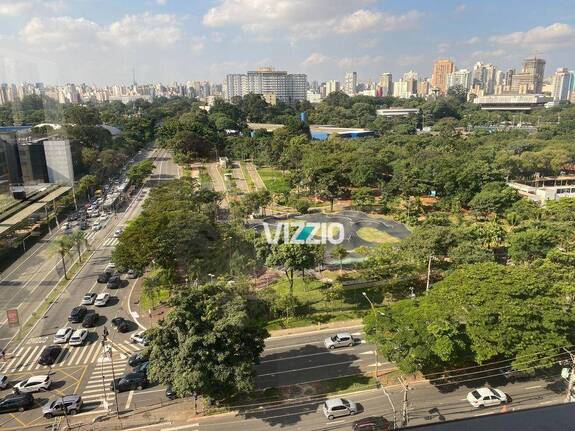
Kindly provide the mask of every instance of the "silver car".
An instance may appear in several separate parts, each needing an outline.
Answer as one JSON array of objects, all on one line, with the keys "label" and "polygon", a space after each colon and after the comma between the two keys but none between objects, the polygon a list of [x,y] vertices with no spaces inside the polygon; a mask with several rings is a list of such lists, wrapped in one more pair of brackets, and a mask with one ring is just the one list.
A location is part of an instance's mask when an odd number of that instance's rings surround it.
[{"label": "silver car", "polygon": [[78,395],[65,395],[65,396],[52,399],[49,400],[48,403],[43,406],[42,411],[43,416],[48,419],[65,414],[69,415],[73,415],[77,413],[81,408],[83,403],[82,398]]},{"label": "silver car", "polygon": [[351,401],[341,398],[335,398],[333,399],[329,399],[325,401],[322,407],[323,413],[330,421],[337,417],[353,415],[358,412],[358,408],[357,404]]},{"label": "silver car", "polygon": [[351,334],[346,332],[343,332],[327,338],[324,341],[325,347],[329,349],[334,349],[340,347],[352,347],[354,344],[354,340]]},{"label": "silver car", "polygon": [[6,375],[0,374],[0,389],[6,389],[8,386],[8,378]]}]

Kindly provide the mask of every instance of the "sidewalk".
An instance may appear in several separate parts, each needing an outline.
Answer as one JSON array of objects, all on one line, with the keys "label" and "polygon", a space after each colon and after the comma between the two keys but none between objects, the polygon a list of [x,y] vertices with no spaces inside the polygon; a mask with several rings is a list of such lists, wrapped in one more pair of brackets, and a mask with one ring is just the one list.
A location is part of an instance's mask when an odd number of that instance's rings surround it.
[{"label": "sidewalk", "polygon": [[363,327],[363,319],[352,319],[350,320],[332,322],[310,326],[301,327],[275,330],[270,331],[270,338],[284,337],[285,336],[311,333],[331,329],[345,328],[356,327]]}]

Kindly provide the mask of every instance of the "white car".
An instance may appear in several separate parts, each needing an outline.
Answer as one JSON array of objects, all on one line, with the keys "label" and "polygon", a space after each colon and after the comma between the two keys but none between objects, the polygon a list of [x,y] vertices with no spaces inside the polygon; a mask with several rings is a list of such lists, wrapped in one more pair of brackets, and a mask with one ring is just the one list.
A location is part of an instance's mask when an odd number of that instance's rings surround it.
[{"label": "white car", "polygon": [[85,294],[82,300],[81,305],[92,305],[94,302],[97,296],[98,295],[94,292],[90,292]]},{"label": "white car", "polygon": [[123,232],[123,229],[121,228],[117,228],[114,233],[114,237],[116,238],[120,237]]},{"label": "white car", "polygon": [[93,223],[92,228],[93,231],[99,231],[102,227],[101,223],[98,221],[97,221]]},{"label": "white car", "polygon": [[325,401],[322,407],[323,414],[330,420],[343,416],[355,415],[358,411],[358,407],[356,403],[342,398],[336,398],[332,399],[329,399]]},{"label": "white car", "polygon": [[508,403],[508,398],[506,394],[498,389],[494,388],[483,387],[472,391],[467,395],[467,400],[473,407],[477,408],[481,408],[503,404]]},{"label": "white car", "polygon": [[95,306],[99,307],[107,305],[108,302],[110,297],[110,294],[106,292],[107,293],[104,293],[98,294],[94,303]]},{"label": "white car", "polygon": [[0,374],[0,389],[6,389],[8,386],[8,378],[6,375]]},{"label": "white car", "polygon": [[58,344],[63,344],[67,342],[68,342],[74,331],[71,327],[65,327],[60,329],[59,329],[54,336],[53,341],[53,343]]},{"label": "white car", "polygon": [[116,267],[115,263],[111,262],[109,262],[106,267],[106,269],[115,269]]},{"label": "white car", "polygon": [[82,346],[87,338],[88,336],[88,331],[89,330],[81,328],[83,329],[79,329],[75,330],[69,340],[69,345],[72,346]]},{"label": "white car", "polygon": [[352,347],[354,344],[354,340],[351,334],[346,332],[342,332],[330,337],[326,338],[324,342],[325,347],[329,349],[334,349],[340,347]]},{"label": "white car", "polygon": [[145,337],[145,331],[141,331],[130,336],[130,341],[135,344],[139,344],[143,346],[147,346],[148,342],[146,338]]},{"label": "white car", "polygon": [[102,213],[99,218],[101,222],[102,221],[106,221],[108,217],[109,216],[105,213]]},{"label": "white car", "polygon": [[51,384],[50,375],[37,375],[39,376],[34,376],[20,382],[14,385],[13,389],[16,394],[18,392],[23,393],[33,393],[43,391],[47,391]]}]

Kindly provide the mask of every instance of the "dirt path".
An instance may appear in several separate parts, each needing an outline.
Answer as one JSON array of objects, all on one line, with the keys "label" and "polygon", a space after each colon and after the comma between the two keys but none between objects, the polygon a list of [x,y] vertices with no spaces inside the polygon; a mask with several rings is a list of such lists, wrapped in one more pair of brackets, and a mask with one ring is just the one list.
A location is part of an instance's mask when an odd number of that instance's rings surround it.
[{"label": "dirt path", "polygon": [[227,198],[227,192],[224,180],[221,175],[215,162],[206,164],[207,171],[212,181],[214,188],[215,192],[220,192],[224,197],[221,204],[221,208],[226,208],[229,206]]},{"label": "dirt path", "polygon": [[246,180],[244,176],[240,165],[238,162],[234,162],[232,170],[233,176],[236,186],[240,192],[244,193],[248,193],[249,192],[249,188]]},{"label": "dirt path", "polygon": [[248,172],[252,179],[255,185],[257,191],[258,190],[265,190],[266,188],[265,184],[261,178],[253,162],[246,162],[246,165]]}]

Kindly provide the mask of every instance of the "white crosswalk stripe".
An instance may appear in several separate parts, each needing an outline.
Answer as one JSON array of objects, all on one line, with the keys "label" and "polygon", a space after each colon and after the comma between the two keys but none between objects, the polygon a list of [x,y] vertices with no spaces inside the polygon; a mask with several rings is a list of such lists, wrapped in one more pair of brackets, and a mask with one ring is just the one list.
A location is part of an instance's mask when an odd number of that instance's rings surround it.
[{"label": "white crosswalk stripe", "polygon": [[[101,362],[95,366],[89,379],[81,395],[83,400],[87,403],[97,404],[106,401],[109,405],[113,405],[114,398],[114,394],[110,389],[110,384],[112,381],[114,376],[117,378],[123,375],[127,366],[128,361],[125,357],[121,359],[114,360],[113,365],[112,362]],[[112,347],[112,351],[117,353],[120,350]]]},{"label": "white crosswalk stripe", "polygon": [[103,244],[106,247],[115,246],[118,242],[118,238],[110,237],[106,239]]}]

